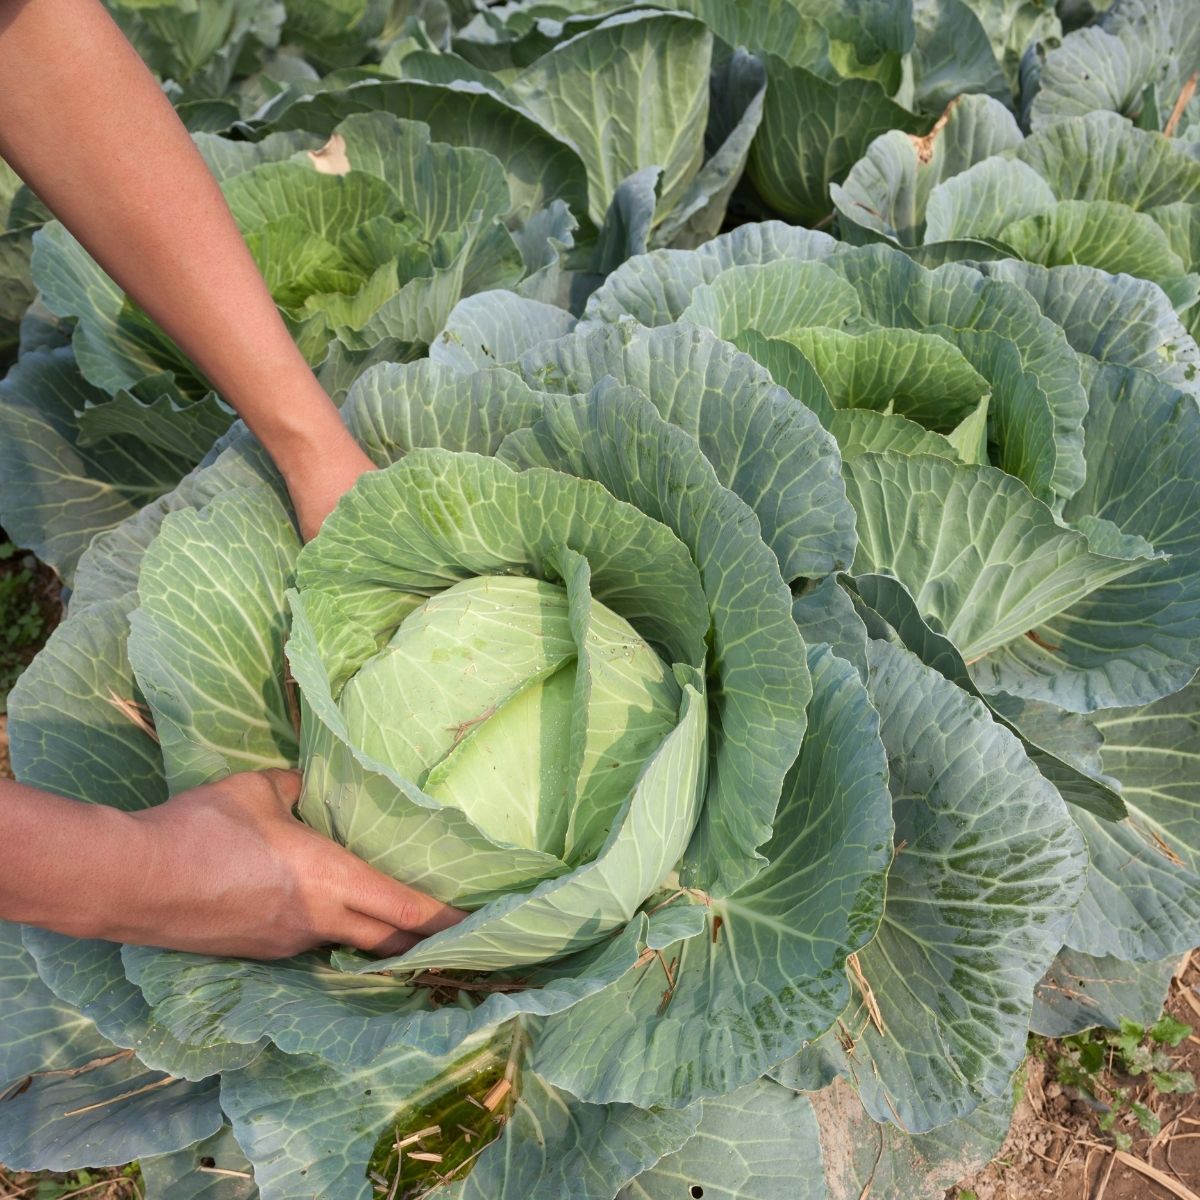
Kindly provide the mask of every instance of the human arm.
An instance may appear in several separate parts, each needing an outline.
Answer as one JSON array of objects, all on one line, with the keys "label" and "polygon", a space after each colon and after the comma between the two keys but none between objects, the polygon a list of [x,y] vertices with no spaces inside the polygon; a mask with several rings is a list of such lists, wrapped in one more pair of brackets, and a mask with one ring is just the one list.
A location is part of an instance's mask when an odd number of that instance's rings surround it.
[{"label": "human arm", "polygon": [[63,798],[7,781],[0,781],[0,919],[39,925],[67,935],[159,946],[194,952],[266,959],[288,956],[330,941],[384,954],[401,953],[425,935],[454,924],[463,914],[379,873],[290,815],[301,785],[297,771],[266,771],[238,775],[179,794],[160,806],[131,813]]},{"label": "human arm", "polygon": [[289,334],[214,179],[154,77],[97,0],[0,0],[0,153],[111,276],[183,350],[267,448],[289,487],[304,538],[312,537],[341,494],[371,463],[346,428]]}]

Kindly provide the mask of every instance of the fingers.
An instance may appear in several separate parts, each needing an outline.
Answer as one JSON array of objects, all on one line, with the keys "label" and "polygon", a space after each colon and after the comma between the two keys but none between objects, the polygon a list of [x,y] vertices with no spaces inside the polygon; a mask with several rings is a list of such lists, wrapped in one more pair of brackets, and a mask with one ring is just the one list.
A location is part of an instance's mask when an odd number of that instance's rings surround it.
[{"label": "fingers", "polygon": [[464,911],[446,904],[378,872],[357,859],[353,859],[354,871],[351,894],[346,902],[359,912],[398,929],[424,935],[431,934],[455,925],[467,915]]},{"label": "fingers", "polygon": [[346,911],[341,928],[330,939],[356,948],[362,951],[382,956],[391,956],[403,954],[422,940],[419,936],[393,927],[357,912]]},{"label": "fingers", "polygon": [[[287,821],[301,837],[308,866],[302,875],[308,884],[324,876],[324,902],[334,901],[342,915],[325,937],[379,954],[401,954],[423,937],[455,925],[467,914],[378,872],[349,851],[299,823]],[[302,774],[295,770],[271,769],[229,777],[220,784],[236,797],[254,803],[266,803],[282,815],[290,814],[302,791]]]},{"label": "fingers", "polygon": [[418,936],[397,930],[392,935],[376,946],[367,948],[371,952],[382,957],[389,957],[402,955],[415,946],[422,939]]}]

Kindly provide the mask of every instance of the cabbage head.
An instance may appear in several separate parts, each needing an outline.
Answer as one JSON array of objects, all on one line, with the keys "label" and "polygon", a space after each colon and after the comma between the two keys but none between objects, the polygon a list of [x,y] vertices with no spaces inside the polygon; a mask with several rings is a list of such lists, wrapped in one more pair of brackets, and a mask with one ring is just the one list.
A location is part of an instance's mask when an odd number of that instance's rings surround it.
[{"label": "cabbage head", "polygon": [[[709,621],[701,578],[686,548],[671,531],[598,488],[543,469],[519,474],[499,460],[419,451],[361,485],[325,531],[298,559],[289,644],[290,665],[306,702],[302,753],[307,765],[304,818],[378,867],[448,900],[477,908],[463,925],[405,955],[405,966],[494,970],[534,963],[585,948],[626,924],[682,857],[700,819],[707,765],[705,642]],[[806,680],[797,635],[796,716],[801,727]],[[378,513],[397,516],[380,527]]]}]

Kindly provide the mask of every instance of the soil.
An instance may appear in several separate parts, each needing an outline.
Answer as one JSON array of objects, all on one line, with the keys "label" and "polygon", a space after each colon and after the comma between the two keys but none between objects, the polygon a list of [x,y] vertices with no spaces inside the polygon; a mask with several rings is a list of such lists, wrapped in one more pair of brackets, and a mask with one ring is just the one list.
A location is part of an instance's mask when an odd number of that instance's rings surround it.
[{"label": "soil", "polygon": [[[1200,1094],[1159,1096],[1148,1081],[1132,1094],[1160,1117],[1162,1129],[1154,1138],[1141,1132],[1131,1117],[1119,1126],[1134,1137],[1127,1158],[1117,1153],[1109,1136],[1098,1131],[1097,1113],[1075,1094],[1056,1083],[1051,1065],[1057,1057],[1057,1043],[1048,1040],[1028,1061],[1028,1083],[1006,1142],[987,1168],[947,1192],[947,1200],[955,1200],[972,1191],[982,1200],[1200,1200]],[[1187,956],[1172,982],[1166,1008],[1174,1017],[1200,1031],[1200,954]],[[1174,1069],[1185,1069],[1200,1079],[1200,1032],[1190,1035],[1170,1053]],[[1103,1083],[1130,1087],[1130,1081],[1102,1075]],[[1165,1177],[1162,1183],[1135,1165],[1147,1166]]]}]

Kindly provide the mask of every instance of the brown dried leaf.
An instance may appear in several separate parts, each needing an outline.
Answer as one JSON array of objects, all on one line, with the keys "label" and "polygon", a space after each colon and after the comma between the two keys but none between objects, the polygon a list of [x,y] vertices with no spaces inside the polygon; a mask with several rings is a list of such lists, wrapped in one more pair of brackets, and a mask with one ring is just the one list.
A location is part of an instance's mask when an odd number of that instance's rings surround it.
[{"label": "brown dried leaf", "polygon": [[345,139],[340,134],[333,134],[325,145],[317,150],[307,152],[314,167],[318,172],[333,175],[346,175],[351,169],[351,164],[347,156]]}]

